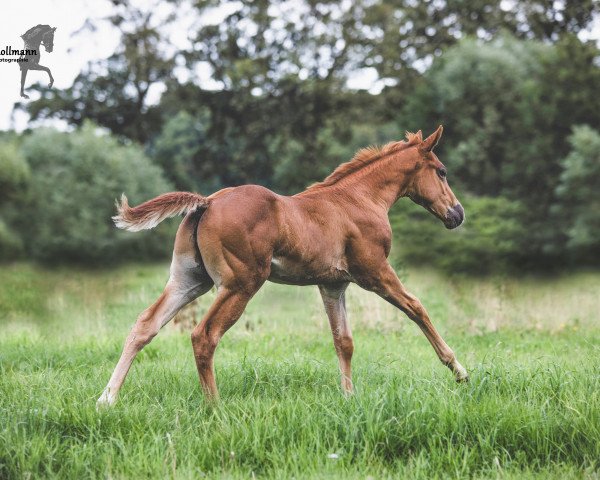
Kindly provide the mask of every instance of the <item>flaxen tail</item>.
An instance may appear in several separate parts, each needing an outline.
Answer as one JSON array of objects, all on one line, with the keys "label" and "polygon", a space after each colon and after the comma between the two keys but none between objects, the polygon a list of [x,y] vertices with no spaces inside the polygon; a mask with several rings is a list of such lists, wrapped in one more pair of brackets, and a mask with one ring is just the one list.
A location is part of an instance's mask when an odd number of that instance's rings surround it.
[{"label": "flaxen tail", "polygon": [[200,194],[188,192],[171,192],[159,196],[135,207],[130,207],[126,197],[123,193],[120,203],[117,201],[117,208],[118,214],[112,217],[117,227],[131,231],[139,231],[145,229],[151,229],[157,226],[164,219],[189,212],[198,208],[205,208],[209,205],[209,200]]}]

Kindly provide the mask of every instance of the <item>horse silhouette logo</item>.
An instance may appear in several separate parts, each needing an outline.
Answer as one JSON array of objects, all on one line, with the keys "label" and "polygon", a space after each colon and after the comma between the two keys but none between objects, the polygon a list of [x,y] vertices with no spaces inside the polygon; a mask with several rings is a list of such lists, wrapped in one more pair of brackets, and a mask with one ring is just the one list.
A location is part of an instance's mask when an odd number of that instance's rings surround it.
[{"label": "horse silhouette logo", "polygon": [[19,65],[21,72],[21,88],[20,93],[21,97],[28,99],[29,98],[24,92],[24,85],[28,70],[36,70],[48,72],[49,77],[49,87],[53,87],[54,79],[49,68],[39,64],[40,58],[40,45],[44,46],[46,52],[53,52],[54,33],[57,27],[52,27],[48,25],[42,25],[40,24],[31,28],[21,36],[24,42],[24,48],[27,53],[19,58]]}]

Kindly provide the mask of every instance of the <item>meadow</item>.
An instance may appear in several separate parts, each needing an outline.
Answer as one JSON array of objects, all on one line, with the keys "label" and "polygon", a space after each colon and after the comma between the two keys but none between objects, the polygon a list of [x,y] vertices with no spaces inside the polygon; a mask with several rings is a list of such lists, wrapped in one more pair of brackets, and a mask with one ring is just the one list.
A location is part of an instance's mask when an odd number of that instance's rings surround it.
[{"label": "meadow", "polygon": [[[409,268],[405,283],[424,302],[434,322],[472,376],[469,384],[456,384],[450,372],[442,366],[417,326],[374,295],[352,286],[346,297],[355,340],[354,371],[355,395],[346,399],[341,392],[336,358],[327,321],[316,288],[267,284],[252,301],[246,313],[219,345],[215,363],[221,401],[217,406],[206,403],[200,392],[188,331],[169,324],[136,359],[115,408],[97,411],[95,404],[118,359],[125,337],[138,313],[161,293],[169,265],[131,265],[108,270],[46,269],[28,264],[13,264],[0,269],[0,479],[43,478],[411,478],[600,478],[600,323],[597,310],[600,274],[585,272],[551,278],[451,278],[429,270]],[[196,314],[205,311],[214,295],[211,291],[198,302]]]}]

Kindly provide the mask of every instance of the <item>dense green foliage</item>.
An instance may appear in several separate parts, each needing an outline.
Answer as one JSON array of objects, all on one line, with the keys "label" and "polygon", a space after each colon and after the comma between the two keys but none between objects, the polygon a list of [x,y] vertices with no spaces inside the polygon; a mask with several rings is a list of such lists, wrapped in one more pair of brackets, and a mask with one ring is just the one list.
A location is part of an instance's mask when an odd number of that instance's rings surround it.
[{"label": "dense green foliage", "polygon": [[12,211],[16,208],[11,208],[8,204],[11,199],[18,201],[23,197],[23,192],[27,185],[30,176],[30,172],[28,164],[19,151],[18,147],[14,138],[6,137],[8,138],[0,138],[0,261],[16,258],[23,250],[23,246],[20,237],[14,230],[5,220],[6,210]]},{"label": "dense green foliage", "polygon": [[564,225],[561,230],[566,236],[566,248],[573,255],[577,256],[586,261],[594,261],[600,254],[600,197],[598,193],[600,174],[600,132],[594,130],[588,126],[579,126],[574,129],[573,135],[569,137],[572,148],[571,153],[563,159],[562,164],[563,169],[559,184],[556,189],[557,201],[553,212],[555,221]]},{"label": "dense green foliage", "polygon": [[502,271],[520,249],[526,237],[526,228],[518,222],[522,215],[520,204],[501,197],[468,197],[461,198],[468,220],[458,231],[446,231],[440,221],[432,219],[431,215],[421,207],[404,200],[391,211],[390,220],[395,237],[391,262],[398,268],[405,262],[418,265],[431,264],[452,272],[486,274]]},{"label": "dense green foliage", "polygon": [[[97,412],[94,405],[117,360],[127,331],[136,314],[158,295],[168,274],[166,265],[90,272],[69,269],[48,271],[20,264],[0,271],[0,329],[0,478],[289,478],[516,478],[557,479],[596,478],[600,467],[600,389],[596,292],[600,286],[599,275],[576,275],[551,281],[493,279],[482,281],[447,279],[420,271],[411,272],[407,283],[419,296],[471,375],[470,384],[456,384],[416,326],[374,295],[353,287],[348,293],[349,310],[357,349],[354,356],[355,396],[346,400],[338,387],[339,374],[328,324],[315,288],[267,285],[250,304],[247,313],[225,336],[216,354],[217,380],[221,389],[222,405],[212,409],[201,396],[188,335],[167,326],[136,359],[115,409]],[[207,293],[198,308],[206,309],[213,297]]]},{"label": "dense green foliage", "polygon": [[158,255],[163,256],[168,252],[171,236],[163,229],[151,235],[135,236],[115,229],[111,221],[115,200],[125,191],[135,203],[172,189],[164,179],[160,168],[152,164],[137,146],[122,146],[107,135],[98,134],[91,123],[73,133],[62,133],[54,130],[38,129],[24,140],[21,151],[31,171],[26,194],[19,199],[18,216],[12,223],[21,234],[27,253],[34,258],[49,262],[59,262],[65,260],[104,263],[127,258],[147,258]]},{"label": "dense green foliage", "polygon": [[207,121],[202,119],[197,120],[185,111],[181,111],[166,122],[161,132],[156,138],[152,147],[152,155],[158,165],[162,167],[165,174],[178,190],[203,191],[214,189],[220,184],[215,185],[210,181],[218,177],[215,163],[210,161],[211,157],[203,148],[206,143],[206,131]]},{"label": "dense green foliage", "polygon": [[14,141],[2,141],[0,144],[0,204],[11,198],[19,195],[19,190],[24,189],[30,176],[29,166],[19,151],[18,147]]}]

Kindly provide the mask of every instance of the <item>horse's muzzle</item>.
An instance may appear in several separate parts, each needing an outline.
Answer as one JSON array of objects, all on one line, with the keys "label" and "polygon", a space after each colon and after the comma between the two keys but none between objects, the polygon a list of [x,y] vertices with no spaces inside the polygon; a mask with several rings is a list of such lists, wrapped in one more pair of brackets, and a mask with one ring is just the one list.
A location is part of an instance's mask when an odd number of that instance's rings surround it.
[{"label": "horse's muzzle", "polygon": [[453,207],[449,208],[446,214],[446,218],[443,224],[449,229],[453,229],[457,227],[463,223],[464,219],[464,210],[461,204],[459,203]]}]

